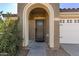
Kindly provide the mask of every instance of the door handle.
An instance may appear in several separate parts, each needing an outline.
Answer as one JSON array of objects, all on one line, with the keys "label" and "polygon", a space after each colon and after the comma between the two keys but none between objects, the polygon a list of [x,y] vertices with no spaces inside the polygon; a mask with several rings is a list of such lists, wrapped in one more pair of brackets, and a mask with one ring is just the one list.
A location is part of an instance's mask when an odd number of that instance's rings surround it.
[{"label": "door handle", "polygon": [[37,28],[35,28],[35,31],[37,31]]}]

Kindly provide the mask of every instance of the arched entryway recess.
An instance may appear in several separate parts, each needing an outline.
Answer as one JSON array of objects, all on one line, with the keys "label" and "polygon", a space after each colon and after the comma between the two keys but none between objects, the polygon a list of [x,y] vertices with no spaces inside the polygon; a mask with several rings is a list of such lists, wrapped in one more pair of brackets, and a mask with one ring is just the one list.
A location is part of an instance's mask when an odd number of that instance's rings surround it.
[{"label": "arched entryway recess", "polygon": [[46,3],[29,3],[28,5],[27,3],[23,10],[23,40],[24,38],[23,43],[23,47],[27,47],[29,43],[29,13],[35,8],[40,8],[40,7],[44,9],[44,11],[45,9],[49,16],[49,46],[50,48],[54,48],[54,10],[52,6],[50,4]]}]

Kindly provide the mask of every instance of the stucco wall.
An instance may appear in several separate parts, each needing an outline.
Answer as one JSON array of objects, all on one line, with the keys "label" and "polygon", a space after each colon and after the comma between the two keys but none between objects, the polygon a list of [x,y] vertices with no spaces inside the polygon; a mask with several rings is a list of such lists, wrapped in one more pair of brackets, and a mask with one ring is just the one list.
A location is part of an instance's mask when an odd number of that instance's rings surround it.
[{"label": "stucco wall", "polygon": [[55,31],[54,36],[54,44],[55,48],[56,48],[60,47],[60,43],[58,42],[60,42],[59,37],[60,29],[59,25],[59,21],[57,20],[55,20],[54,23],[54,33]]},{"label": "stucco wall", "polygon": [[60,16],[59,15],[60,9],[59,11],[60,7],[59,9],[59,3],[51,3],[49,4],[53,7],[54,11],[54,14],[55,18]]},{"label": "stucco wall", "polygon": [[60,12],[59,18],[60,16],[61,19],[60,20],[64,19],[62,20],[69,19],[75,18],[73,20],[77,18],[79,18],[79,12]]},{"label": "stucco wall", "polygon": [[23,18],[22,20],[23,13],[23,9],[26,4],[24,3],[18,3],[17,6],[18,10],[17,8],[18,12],[18,17],[19,21],[18,28],[20,32],[20,37],[24,36],[23,35],[22,30],[23,32]]}]

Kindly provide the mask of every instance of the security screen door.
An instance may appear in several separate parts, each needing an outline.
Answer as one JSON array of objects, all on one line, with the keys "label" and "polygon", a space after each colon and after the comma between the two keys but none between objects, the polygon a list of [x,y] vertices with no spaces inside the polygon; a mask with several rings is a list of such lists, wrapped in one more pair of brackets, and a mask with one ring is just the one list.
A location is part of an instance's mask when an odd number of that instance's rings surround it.
[{"label": "security screen door", "polygon": [[36,28],[35,33],[36,31],[35,35],[36,33],[35,37],[35,41],[38,42],[44,42],[44,20],[39,19],[41,20],[36,20]]}]

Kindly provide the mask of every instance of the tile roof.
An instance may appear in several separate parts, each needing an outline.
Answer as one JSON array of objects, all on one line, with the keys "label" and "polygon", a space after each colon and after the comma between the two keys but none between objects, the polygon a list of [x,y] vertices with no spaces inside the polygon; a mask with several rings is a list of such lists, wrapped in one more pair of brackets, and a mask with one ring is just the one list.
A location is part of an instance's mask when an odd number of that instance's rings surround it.
[{"label": "tile roof", "polygon": [[[10,17],[16,17],[18,15],[16,14],[10,14]],[[7,17],[9,15],[5,14],[1,14],[4,16],[2,17]]]},{"label": "tile roof", "polygon": [[61,9],[60,7],[60,12],[79,12],[79,8],[65,8]]}]

